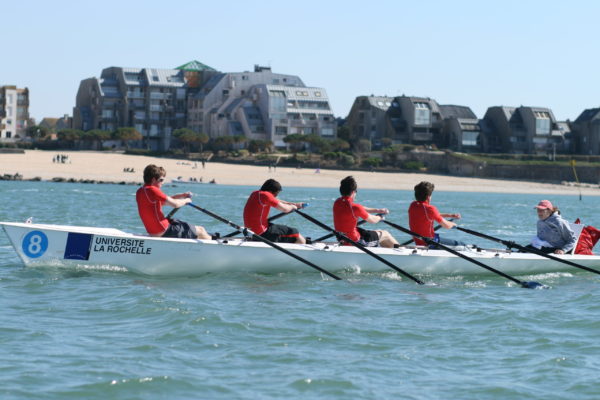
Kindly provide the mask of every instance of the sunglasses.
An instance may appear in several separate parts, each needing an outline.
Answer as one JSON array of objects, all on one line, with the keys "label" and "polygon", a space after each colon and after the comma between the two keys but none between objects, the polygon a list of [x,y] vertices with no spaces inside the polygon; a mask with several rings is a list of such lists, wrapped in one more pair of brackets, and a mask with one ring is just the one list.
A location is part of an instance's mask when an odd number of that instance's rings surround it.
[{"label": "sunglasses", "polygon": [[161,183],[165,181],[165,178],[160,178],[159,177],[158,182],[162,182]]}]

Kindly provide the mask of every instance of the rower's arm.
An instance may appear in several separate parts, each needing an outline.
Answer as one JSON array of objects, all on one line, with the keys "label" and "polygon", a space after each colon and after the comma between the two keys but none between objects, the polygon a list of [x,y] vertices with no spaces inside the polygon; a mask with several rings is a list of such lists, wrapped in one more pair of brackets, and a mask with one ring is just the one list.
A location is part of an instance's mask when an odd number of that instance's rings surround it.
[{"label": "rower's arm", "polygon": [[276,206],[277,209],[283,212],[288,213],[297,209],[299,209],[298,208],[295,203],[291,203],[282,201],[280,199],[278,206]]},{"label": "rower's arm", "polygon": [[167,197],[165,201],[165,204],[172,207],[177,208],[181,207],[189,203],[191,203],[192,199],[188,197],[186,198],[176,198],[168,196]]}]

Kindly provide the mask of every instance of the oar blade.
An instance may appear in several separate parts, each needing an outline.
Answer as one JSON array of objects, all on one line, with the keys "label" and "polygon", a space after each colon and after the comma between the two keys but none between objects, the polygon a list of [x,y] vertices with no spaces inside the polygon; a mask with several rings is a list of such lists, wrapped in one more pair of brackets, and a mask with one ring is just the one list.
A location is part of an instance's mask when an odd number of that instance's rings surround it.
[{"label": "oar blade", "polygon": [[536,289],[548,289],[548,286],[542,284],[534,281],[524,281],[520,284],[523,288]]}]

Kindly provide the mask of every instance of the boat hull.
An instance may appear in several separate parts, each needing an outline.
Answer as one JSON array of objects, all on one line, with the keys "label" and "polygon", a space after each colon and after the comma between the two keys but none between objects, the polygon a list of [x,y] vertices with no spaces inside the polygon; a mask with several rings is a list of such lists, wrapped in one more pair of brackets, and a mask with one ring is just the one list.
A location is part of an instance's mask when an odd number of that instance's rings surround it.
[{"label": "boat hull", "polygon": [[[263,243],[240,240],[205,240],[158,238],[127,233],[116,229],[19,223],[1,223],[18,255],[26,266],[47,265],[100,267],[121,267],[135,273],[159,276],[193,276],[218,272],[256,272],[271,273],[297,271],[316,271],[307,265]],[[403,270],[412,274],[433,275],[459,275],[490,274],[491,272],[471,262],[442,250],[432,250],[421,248],[405,247],[397,249],[371,248],[372,251]],[[321,243],[312,245],[280,244],[283,248],[329,271],[374,272],[392,271],[389,267],[354,247],[342,246],[332,243]],[[577,268],[533,254],[508,252],[500,250],[488,250],[476,251],[468,250],[461,253],[507,274],[526,275],[560,271],[579,272]],[[565,255],[559,257],[593,268],[600,268],[600,256]]]}]

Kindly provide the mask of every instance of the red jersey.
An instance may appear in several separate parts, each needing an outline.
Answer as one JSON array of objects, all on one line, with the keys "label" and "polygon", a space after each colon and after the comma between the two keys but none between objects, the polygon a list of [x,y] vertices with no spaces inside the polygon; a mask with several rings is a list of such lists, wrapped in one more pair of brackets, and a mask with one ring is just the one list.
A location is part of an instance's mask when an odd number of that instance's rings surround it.
[{"label": "red jersey", "polygon": [[245,227],[250,228],[255,234],[260,235],[266,231],[269,226],[268,217],[271,207],[276,207],[279,205],[279,201],[271,192],[257,190],[252,192],[246,203],[243,214]]},{"label": "red jersey", "polygon": [[335,230],[344,234],[349,238],[355,241],[360,240],[360,235],[357,229],[358,218],[367,219],[369,214],[362,205],[355,203],[350,196],[342,196],[335,201],[333,207],[333,214]]},{"label": "red jersey", "polygon": [[162,212],[162,207],[167,198],[166,194],[164,193],[157,187],[149,185],[143,185],[136,193],[136,198],[139,214],[146,229],[149,234],[163,234],[170,224]]},{"label": "red jersey", "polygon": [[[433,226],[435,221],[441,224],[443,218],[436,207],[432,205],[427,201],[421,202],[417,201],[413,201],[408,209],[410,230],[423,236],[430,238],[434,238],[435,235]],[[412,237],[417,245],[427,245],[424,241],[418,238]]]}]

